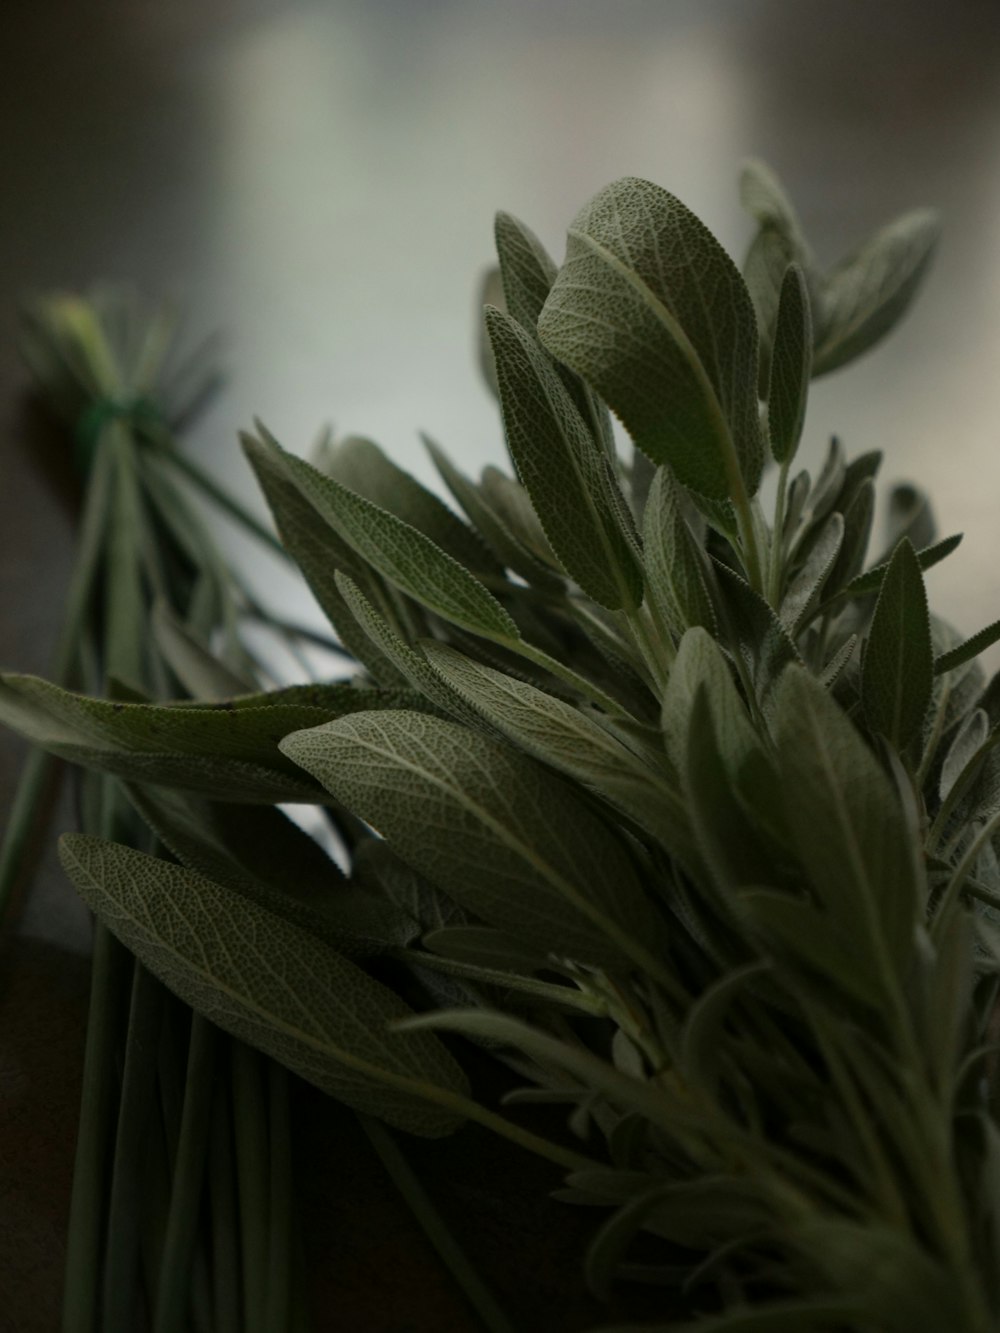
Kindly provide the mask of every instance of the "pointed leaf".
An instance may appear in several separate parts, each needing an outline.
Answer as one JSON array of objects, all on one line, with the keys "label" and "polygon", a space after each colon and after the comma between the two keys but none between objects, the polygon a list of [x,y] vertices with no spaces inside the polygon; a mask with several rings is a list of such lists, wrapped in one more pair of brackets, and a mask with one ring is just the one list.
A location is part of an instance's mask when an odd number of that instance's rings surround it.
[{"label": "pointed leaf", "polygon": [[811,612],[818,602],[822,589],[841,549],[844,536],[844,519],[838,511],[829,516],[810,545],[804,561],[792,579],[781,603],[778,617],[791,635],[795,636],[808,620]]},{"label": "pointed leaf", "polygon": [[940,675],[951,671],[970,661],[995,643],[1000,641],[1000,621],[995,621],[955,647],[935,658],[934,663],[934,675]]},{"label": "pointed leaf", "polygon": [[717,620],[708,587],[711,571],[703,549],[699,547],[684,517],[676,484],[668,468],[660,467],[656,471],[646,502],[643,518],[643,556],[647,578],[647,594],[660,617],[679,634],[694,626],[703,626],[714,634],[717,630]]},{"label": "pointed leaf", "polygon": [[[420,604],[463,627],[487,637],[518,638],[518,630],[508,614],[477,578],[428,538],[396,516],[342,486],[268,439],[264,445],[305,497],[363,563],[372,565],[382,576]],[[343,571],[354,576],[352,568]]]},{"label": "pointed leaf", "polygon": [[419,714],[369,713],[350,722],[296,733],[283,741],[283,750],[382,835],[399,855],[477,916],[543,950],[591,961],[622,963],[646,952],[636,941],[655,939],[659,930],[625,846],[570,787],[506,744],[446,721]]},{"label": "pointed leaf", "polygon": [[225,1030],[261,1050],[346,1104],[414,1133],[434,1137],[450,1132],[459,1120],[447,1102],[466,1091],[465,1076],[440,1044],[414,1032],[401,1041],[386,1027],[412,1013],[400,999],[327,944],[234,891],[182,868],[101,839],[67,834],[60,842],[62,864],[86,902],[141,961],[182,999]]},{"label": "pointed leaf", "polygon": [[824,906],[854,937],[860,950],[872,957],[886,957],[900,968],[910,956],[921,898],[915,849],[896,791],[849,719],[817,680],[802,668],[788,667],[776,691],[773,725],[787,818],[801,860]]},{"label": "pointed leaf", "polygon": [[642,598],[641,567],[611,498],[611,487],[618,484],[605,471],[605,461],[558,375],[537,343],[515,321],[495,310],[486,310],[487,326],[494,348],[508,447],[550,544],[566,570],[593,599],[610,608],[635,607]]},{"label": "pointed leaf", "polygon": [[830,372],[870,349],[903,317],[926,273],[940,234],[940,220],[932,210],[920,209],[902,216],[875,234],[855,255],[851,256],[829,274],[824,285],[823,336],[815,351],[814,375]]},{"label": "pointed leaf", "polygon": [[771,450],[776,462],[786,464],[794,457],[801,436],[812,365],[812,325],[808,290],[803,272],[797,264],[791,264],[787,270],[782,283],[770,362],[770,377],[767,401]]},{"label": "pointed leaf", "polygon": [[926,594],[916,554],[908,539],[903,538],[890,561],[876,605],[862,662],[862,699],[867,723],[872,730],[885,736],[899,752],[919,735],[931,699],[933,680],[933,652]]},{"label": "pointed leaf", "polygon": [[491,555],[480,537],[436,496],[409,474],[391,461],[377,445],[367,439],[351,437],[334,446],[329,446],[322,452],[321,469],[330,477],[415,528],[467,568],[475,572],[500,574],[500,565]]}]

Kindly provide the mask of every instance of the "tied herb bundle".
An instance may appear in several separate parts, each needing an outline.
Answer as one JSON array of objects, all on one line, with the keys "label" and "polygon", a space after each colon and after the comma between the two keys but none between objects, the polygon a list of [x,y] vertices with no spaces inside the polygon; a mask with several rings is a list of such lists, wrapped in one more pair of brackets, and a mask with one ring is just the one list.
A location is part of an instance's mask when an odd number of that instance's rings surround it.
[{"label": "tied herb bundle", "polygon": [[[96,931],[86,1052],[68,1237],[63,1329],[68,1333],[148,1327],[159,1330],[253,1327],[239,1311],[259,1299],[256,1284],[269,1250],[288,1257],[291,1230],[286,1072],[189,1011],[98,922]],[[252,690],[266,670],[242,643],[241,620],[269,617],[223,560],[189,492],[194,489],[273,547],[275,539],[178,449],[176,433],[197,409],[217,378],[204,350],[178,361],[173,317],[163,310],[146,310],[131,293],[108,290],[87,299],[64,294],[35,301],[24,312],[23,349],[44,403],[67,427],[84,493],[79,541],[54,670],[55,682],[107,697],[98,707],[117,712],[147,698],[220,697]],[[163,855],[163,848],[127,799],[127,780],[142,780],[148,764],[171,766],[170,735],[153,727],[114,774],[84,771],[77,799],[83,830]],[[50,759],[41,748],[29,754],[0,849],[0,909],[10,925],[45,802]],[[21,694],[15,707],[20,726],[39,726],[59,694],[54,684],[42,699]],[[54,753],[74,761],[103,751],[99,728],[83,724],[75,746],[55,745]],[[286,1262],[283,1283],[272,1287],[272,1327],[291,1327]],[[292,630],[275,621],[270,627],[285,638]]]},{"label": "tied herb bundle", "polygon": [[[585,1281],[627,1319],[630,1281],[665,1289],[663,1326],[679,1295],[700,1330],[989,1333],[1000,1319],[1000,1136],[996,1104],[1000,789],[1000,693],[974,659],[1000,636],[998,624],[963,642],[928,610],[922,574],[959,543],[935,538],[929,506],[911,487],[893,491],[887,550],[870,557],[878,453],[848,460],[835,440],[817,478],[794,468],[810,380],[866,352],[906,311],[938,236],[933,214],[906,214],[829,272],[817,267],[790,202],[770,172],[754,163],[743,177],[744,201],[759,224],[742,275],[699,219],[662,188],[630,178],[607,187],[576,216],[560,268],[523,224],[501,214],[496,227],[504,308],[486,310],[486,367],[498,393],[514,477],[489,467],[477,483],[427,442],[459,515],[362,439],[325,447],[316,467],[284,451],[262,426],[243,440],[284,542],[360,671],[350,682],[231,699],[228,711],[127,703],[119,709],[27,679],[4,678],[0,714],[40,743],[101,769],[143,778],[135,801],[174,863],[94,836],[63,839],[63,863],[86,901],[137,957],[196,1010],[355,1108],[407,1132],[440,1136],[471,1117],[566,1169],[562,1201],[594,1212]],[[510,1100],[566,1105],[566,1135],[541,1135],[474,1099],[442,1033],[483,1045],[525,1084]],[[344,836],[349,876],[267,805],[286,800],[322,803]],[[779,473],[770,519],[759,494],[768,461]],[[635,444],[627,463],[618,456],[609,407]],[[148,758],[150,729],[169,729],[169,754]]]}]

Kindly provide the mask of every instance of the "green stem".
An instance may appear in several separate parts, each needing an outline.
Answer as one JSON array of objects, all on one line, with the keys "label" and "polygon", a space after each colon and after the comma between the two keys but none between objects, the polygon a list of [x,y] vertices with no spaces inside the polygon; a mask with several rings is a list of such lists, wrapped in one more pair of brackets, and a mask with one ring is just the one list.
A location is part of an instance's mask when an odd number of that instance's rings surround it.
[{"label": "green stem", "polygon": [[142,1162],[155,1089],[156,1059],[163,994],[161,983],[137,961],[134,965],[132,994],[109,1208],[103,1290],[103,1328],[106,1333],[117,1333],[135,1326],[139,1222],[143,1191]]},{"label": "green stem", "polygon": [[503,1312],[456,1240],[402,1153],[394,1137],[381,1122],[366,1116],[358,1116],[359,1121],[392,1181],[441,1259],[477,1313],[484,1328],[491,1333],[514,1333],[514,1327]]},{"label": "green stem", "polygon": [[171,1195],[161,1273],[159,1297],[154,1324],[154,1333],[184,1333],[189,1292],[191,1267],[196,1238],[211,1124],[213,1078],[216,1056],[216,1030],[208,1020],[195,1013],[193,1017],[173,1191]]},{"label": "green stem", "polygon": [[252,1048],[234,1038],[230,1046],[239,1213],[243,1265],[244,1333],[269,1333],[264,1322],[264,1303],[267,1271],[269,1218],[267,1168],[268,1149],[266,1111],[262,1082],[262,1057]]},{"label": "green stem", "polygon": [[215,1333],[241,1333],[240,1286],[241,1253],[239,1248],[235,1166],[233,1155],[231,1107],[231,1080],[220,1062],[217,1066],[213,1095],[209,1173],[212,1237],[213,1310]]},{"label": "green stem", "polygon": [[62,1333],[92,1333],[97,1326],[106,1193],[107,1165],[110,1157],[117,1092],[115,1057],[120,995],[127,952],[99,921],[95,929],[83,1080],[68,1229]]},{"label": "green stem", "polygon": [[269,1330],[286,1329],[290,1322],[292,1237],[294,1206],[288,1072],[279,1064],[271,1059],[267,1062],[269,1154],[269,1228],[265,1328]]}]

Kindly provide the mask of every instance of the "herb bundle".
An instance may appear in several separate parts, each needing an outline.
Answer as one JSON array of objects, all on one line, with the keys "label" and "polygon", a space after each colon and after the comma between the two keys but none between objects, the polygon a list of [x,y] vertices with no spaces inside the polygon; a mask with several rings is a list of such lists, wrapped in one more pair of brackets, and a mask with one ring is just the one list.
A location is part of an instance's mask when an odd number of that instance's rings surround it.
[{"label": "herb bundle", "polygon": [[[65,1331],[234,1327],[239,1317],[239,1276],[261,1261],[254,1247],[289,1248],[291,1214],[255,1206],[262,1194],[287,1196],[290,1185],[285,1074],[250,1048],[229,1040],[181,1004],[99,922],[95,936],[89,1021],[69,1227],[63,1325]],[[179,451],[176,434],[212,386],[216,373],[204,350],[178,361],[173,317],[165,310],[147,310],[130,292],[105,290],[85,299],[63,294],[34,301],[25,309],[23,348],[45,406],[70,428],[73,459],[84,489],[78,548],[54,673],[57,683],[106,695],[111,712],[151,697],[216,696],[252,689],[265,670],[242,644],[241,620],[265,614],[222,559],[191,495],[193,487],[273,546],[274,539]],[[34,749],[28,759],[0,848],[0,905],[9,921],[26,870],[32,832],[40,821],[48,765],[44,749]],[[86,770],[77,800],[84,830],[150,850],[162,850],[114,777]],[[155,728],[147,733],[147,754],[164,758]],[[82,736],[83,754],[100,753],[99,737]],[[41,718],[41,711],[22,699],[25,718]],[[213,1142],[211,1180],[207,1181],[209,1139]],[[282,1313],[271,1326],[287,1326]]]},{"label": "herb bundle", "polygon": [[[1000,1318],[1000,1133],[996,1099],[1000,790],[1000,704],[974,659],[1000,636],[998,624],[963,642],[928,610],[922,573],[959,543],[936,539],[928,503],[909,487],[893,492],[887,550],[870,560],[878,453],[848,460],[835,440],[817,478],[794,468],[810,380],[864,354],[903,315],[931,259],[938,224],[927,211],[904,215],[827,273],[816,264],[791,204],[769,170],[753,163],[743,178],[743,200],[759,224],[742,275],[702,223],[664,189],[630,178],[605,188],[574,220],[561,268],[524,225],[501,213],[496,228],[504,309],[486,310],[487,366],[497,390],[514,476],[489,467],[476,482],[427,441],[459,515],[362,439],[324,447],[316,467],[286,452],[262,425],[243,439],[283,541],[360,670],[351,680],[233,696],[226,707],[100,702],[24,677],[2,679],[0,716],[49,749],[130,780],[133,800],[173,862],[91,835],[63,839],[63,865],[111,932],[197,1012],[362,1112],[413,1134],[444,1135],[470,1117],[566,1168],[561,1200],[595,1214],[585,1281],[627,1312],[629,1281],[679,1290],[702,1330],[990,1331]],[[511,1100],[565,1104],[566,1135],[542,1135],[471,1099],[456,1045],[444,1033],[484,1045],[524,1083]],[[305,801],[325,806],[345,843],[348,876],[272,806]],[[765,516],[759,484],[769,462],[778,470],[774,511]],[[609,407],[635,444],[628,462],[619,458]]]}]

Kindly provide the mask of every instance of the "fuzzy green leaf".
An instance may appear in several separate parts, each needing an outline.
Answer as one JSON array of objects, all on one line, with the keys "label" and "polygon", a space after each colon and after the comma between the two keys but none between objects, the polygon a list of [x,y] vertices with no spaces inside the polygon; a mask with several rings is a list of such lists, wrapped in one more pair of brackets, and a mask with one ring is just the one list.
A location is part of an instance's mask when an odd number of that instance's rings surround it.
[{"label": "fuzzy green leaf", "polygon": [[450,722],[415,713],[369,713],[347,722],[297,733],[285,739],[282,750],[382,835],[403,859],[482,919],[546,951],[619,966],[645,952],[639,941],[655,940],[659,930],[625,846],[568,785],[504,743]]},{"label": "fuzzy green leaf", "polygon": [[844,519],[838,511],[830,515],[809,546],[804,560],[792,579],[782,600],[779,612],[779,619],[792,636],[796,635],[817,603],[821,592],[841,549],[845,530]]},{"label": "fuzzy green leaf", "polygon": [[261,1050],[339,1100],[413,1133],[434,1137],[451,1132],[460,1117],[433,1103],[466,1091],[464,1075],[441,1045],[422,1034],[391,1035],[386,1028],[413,1013],[400,999],[323,941],[234,891],[183,868],[101,839],[67,834],[60,842],[62,864],[86,902],[143,964],[193,1008],[230,1033]]},{"label": "fuzzy green leaf", "polygon": [[940,234],[940,220],[932,210],[920,209],[902,216],[875,234],[861,249],[830,272],[824,285],[823,336],[815,351],[814,374],[819,375],[837,368],[869,350],[903,317],[925,275]]},{"label": "fuzzy green leaf", "polygon": [[803,272],[797,264],[792,264],[786,271],[781,288],[770,361],[770,376],[767,400],[769,431],[772,455],[778,463],[789,463],[794,456],[801,436],[812,366],[812,325],[808,290]]},{"label": "fuzzy green leaf", "polygon": [[995,621],[953,648],[935,658],[934,663],[934,675],[940,675],[951,671],[970,661],[995,643],[1000,641],[1000,621]]},{"label": "fuzzy green leaf", "polygon": [[480,537],[436,496],[388,458],[378,446],[367,439],[351,437],[336,445],[326,446],[321,457],[321,470],[339,483],[415,528],[458,562],[474,572],[497,574],[501,572],[499,563],[491,554]]},{"label": "fuzzy green leaf", "polygon": [[872,730],[885,736],[900,752],[920,733],[932,695],[934,660],[927,600],[917,556],[908,539],[902,539],[890,561],[878,598],[862,660],[862,699],[867,723]]},{"label": "fuzzy green leaf", "polygon": [[153,787],[129,788],[128,797],[158,838],[188,869],[248,896],[261,906],[298,925],[355,959],[383,952],[387,945],[408,943],[418,931],[413,919],[382,896],[349,886],[337,866],[306,833],[276,808],[239,806],[194,798],[184,793]]},{"label": "fuzzy green leaf", "polygon": [[879,958],[901,967],[910,956],[921,895],[913,841],[896,791],[850,720],[818,681],[802,668],[787,668],[775,695],[773,727],[784,796],[785,814],[801,860],[826,910],[855,938],[860,966],[869,966],[881,978]]},{"label": "fuzzy green leaf", "polygon": [[429,664],[447,685],[480,712],[483,718],[520,749],[599,794],[652,835],[680,848],[687,825],[664,758],[659,773],[595,720],[577,708],[527,684],[469,658],[442,644],[428,643],[423,646]]},{"label": "fuzzy green leaf", "polygon": [[643,556],[647,579],[647,593],[652,604],[665,623],[679,633],[693,626],[703,626],[713,633],[717,633],[717,621],[708,586],[712,575],[706,556],[694,537],[681,509],[677,485],[667,467],[657,469],[647,497],[643,517]]},{"label": "fuzzy green leaf", "polygon": [[647,182],[629,177],[603,189],[579,214],[570,229],[566,259],[543,310],[537,331],[545,347],[593,386],[622,419],[636,443],[657,463],[669,462],[681,482],[710,499],[726,501],[741,484],[751,495],[757,490],[763,461],[757,406],[757,331],[752,302],[738,270],[705,226],[669,193]]},{"label": "fuzzy green leaf", "polygon": [[[837,596],[855,597],[878,591],[881,587],[888,568],[888,561],[875,566],[854,578],[842,590]],[[962,540],[962,534],[955,534],[915,553],[921,570],[925,572],[946,558],[958,547]]]},{"label": "fuzzy green leaf", "polygon": [[508,447],[550,544],[566,570],[593,599],[611,609],[636,607],[642,596],[642,572],[634,547],[622,525],[620,511],[625,509],[624,498],[616,509],[610,489],[617,484],[604,469],[605,456],[600,452],[563,383],[537,343],[516,321],[496,310],[486,310],[486,320],[494,351]]},{"label": "fuzzy green leaf", "polygon": [[282,450],[276,442],[267,439],[265,446],[303,495],[364,564],[369,564],[381,575],[420,604],[471,631],[489,637],[518,639],[518,630],[508,614],[477,578],[428,538],[407,523],[326,476],[301,459]]},{"label": "fuzzy green leaf", "polygon": [[540,314],[557,273],[557,267],[535,234],[523,223],[508,213],[499,210],[495,218],[494,233],[507,312],[527,331],[534,333]]}]

